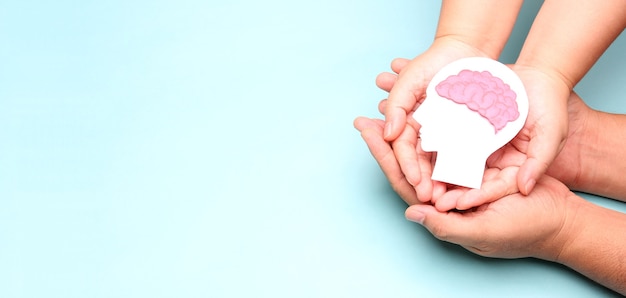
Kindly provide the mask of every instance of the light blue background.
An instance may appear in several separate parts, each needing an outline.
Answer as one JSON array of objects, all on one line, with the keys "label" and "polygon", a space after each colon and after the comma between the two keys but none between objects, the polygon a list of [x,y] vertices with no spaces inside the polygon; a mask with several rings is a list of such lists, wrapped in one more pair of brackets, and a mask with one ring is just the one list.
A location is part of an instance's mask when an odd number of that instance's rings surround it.
[{"label": "light blue background", "polygon": [[[357,115],[377,116],[376,103],[386,95],[374,86],[374,77],[395,57],[412,57],[429,47],[436,26],[439,1],[196,1],[42,1],[3,1],[0,13],[0,297],[448,297],[455,296],[496,297],[511,296],[592,297],[614,295],[565,267],[535,260],[496,260],[478,257],[454,245],[441,242],[403,217],[405,206],[390,188],[351,123]],[[595,108],[624,113],[626,37],[621,36],[576,90]],[[539,3],[528,0],[502,61],[513,62]],[[587,196],[595,202],[625,211],[623,203]]]}]

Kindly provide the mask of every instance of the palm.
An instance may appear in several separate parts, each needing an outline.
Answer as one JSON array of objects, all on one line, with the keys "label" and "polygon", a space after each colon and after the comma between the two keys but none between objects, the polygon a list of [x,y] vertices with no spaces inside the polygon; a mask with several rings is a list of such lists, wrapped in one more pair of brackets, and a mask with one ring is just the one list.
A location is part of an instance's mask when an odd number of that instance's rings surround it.
[{"label": "palm", "polygon": [[[417,131],[420,127],[414,122],[412,127],[407,126],[401,136],[392,145],[400,166],[409,183],[414,186],[421,201],[432,200],[441,211],[455,208],[464,210],[499,199],[503,196],[516,192],[525,186],[520,184],[520,171],[525,171],[524,175],[532,175],[532,170],[540,174],[544,173],[563,145],[567,136],[567,108],[560,106],[568,101],[560,99],[567,93],[554,87],[554,83],[538,70],[518,67],[512,67],[524,82],[531,105],[528,118],[522,131],[508,144],[493,154],[487,162],[488,168],[497,169],[499,174],[486,179],[481,190],[471,190],[450,187],[430,180],[428,175],[433,170],[430,155],[422,151],[415,140],[417,135],[410,131]],[[577,150],[568,148],[550,169],[550,173],[555,173],[557,178],[571,181],[576,174],[571,171],[571,161],[576,159]],[[386,80],[384,72],[377,81],[377,85],[383,90],[390,91],[397,81],[386,72]],[[416,64],[416,59],[410,62],[406,60],[396,60],[396,71],[404,73]],[[570,113],[579,113],[581,100],[571,100]],[[379,107],[382,112],[386,111],[387,102],[383,101]],[[575,129],[569,131],[569,137],[574,136]],[[575,115],[573,121],[582,118]],[[574,127],[578,127],[579,123],[573,123]]]},{"label": "palm", "polygon": [[410,220],[415,211],[426,214],[427,220],[423,223],[437,238],[459,244],[471,251],[484,256],[510,258],[533,256],[545,259],[553,259],[558,250],[550,241],[559,233],[567,217],[566,211],[572,194],[562,183],[548,176],[544,176],[538,181],[536,189],[531,195],[512,194],[495,201],[465,212],[443,212],[435,210],[432,206],[420,205],[410,207],[407,211],[407,216]]},{"label": "palm", "polygon": [[[485,171],[483,186],[481,189],[470,189],[462,187],[457,187],[430,180],[430,173],[424,172],[424,180],[430,183],[431,188],[424,188],[424,183],[414,186],[408,183],[393,152],[398,148],[392,148],[390,144],[383,139],[383,121],[378,119],[371,119],[360,117],[354,121],[355,127],[359,130],[368,147],[394,189],[409,205],[418,204],[424,197],[418,198],[422,192],[430,191],[433,195],[431,202],[438,210],[446,211],[454,208],[463,209],[469,209],[476,198],[481,199],[487,194],[499,198],[507,194],[516,192],[515,185],[515,176],[518,168],[513,166],[502,169],[494,167],[490,168]],[[417,143],[417,138],[404,133],[398,141],[403,141],[404,136],[408,137],[407,144],[413,142],[407,147],[413,147],[414,152],[419,152],[418,161],[423,168],[432,168],[432,161],[429,154],[422,152]],[[467,204],[468,208],[459,208],[459,199],[466,200],[460,204]],[[412,130],[408,127],[407,131]]]},{"label": "palm", "polygon": [[528,117],[524,126],[518,135],[509,143],[491,157],[488,164],[499,168],[511,166],[519,166],[520,168],[517,179],[518,188],[525,194],[529,193],[528,186],[523,182],[531,177],[537,177],[546,172],[551,163],[556,157],[563,146],[568,135],[568,119],[567,98],[570,92],[566,89],[555,88],[556,84],[540,71],[533,69],[513,67],[525,85],[530,104]]},{"label": "palm", "polygon": [[392,62],[392,69],[394,73],[384,72],[378,76],[376,82],[379,87],[389,93],[389,99],[383,102],[379,108],[389,122],[393,122],[397,125],[390,134],[385,126],[384,131],[384,138],[392,144],[393,150],[401,169],[409,184],[413,185],[420,201],[425,202],[435,199],[446,192],[446,185],[429,179],[432,172],[432,154],[423,152],[417,142],[417,133],[419,126],[411,116],[413,112],[425,96],[425,90],[431,79],[442,67],[455,60],[466,57],[485,56],[481,51],[455,40],[447,38],[442,38],[437,40],[429,50],[412,60],[397,59]]}]

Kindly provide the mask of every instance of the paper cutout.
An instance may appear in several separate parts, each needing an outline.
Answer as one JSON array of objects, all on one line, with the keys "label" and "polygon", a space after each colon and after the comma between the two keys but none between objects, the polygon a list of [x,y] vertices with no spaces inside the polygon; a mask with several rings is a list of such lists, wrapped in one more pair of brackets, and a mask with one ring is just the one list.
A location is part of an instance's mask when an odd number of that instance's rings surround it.
[{"label": "paper cutout", "polygon": [[431,179],[471,188],[480,188],[487,158],[495,151],[510,141],[523,127],[528,114],[528,99],[523,84],[519,78],[511,69],[497,61],[487,58],[474,57],[457,60],[443,67],[432,79],[426,90],[426,98],[413,115],[420,126],[421,145],[423,150],[429,152],[438,152]]}]

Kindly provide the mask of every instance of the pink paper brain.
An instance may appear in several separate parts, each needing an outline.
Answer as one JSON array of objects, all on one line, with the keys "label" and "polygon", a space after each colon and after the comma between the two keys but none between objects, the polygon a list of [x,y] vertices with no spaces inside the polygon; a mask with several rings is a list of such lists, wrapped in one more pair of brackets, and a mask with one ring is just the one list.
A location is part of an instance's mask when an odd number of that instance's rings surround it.
[{"label": "pink paper brain", "polygon": [[489,121],[497,132],[506,126],[507,123],[515,120],[519,117],[519,113],[516,98],[516,93],[506,84],[499,78],[494,76],[488,71],[481,71],[462,70],[456,75],[452,75],[437,85],[435,89],[440,96],[448,99],[460,104],[464,104],[471,110],[476,112]]}]

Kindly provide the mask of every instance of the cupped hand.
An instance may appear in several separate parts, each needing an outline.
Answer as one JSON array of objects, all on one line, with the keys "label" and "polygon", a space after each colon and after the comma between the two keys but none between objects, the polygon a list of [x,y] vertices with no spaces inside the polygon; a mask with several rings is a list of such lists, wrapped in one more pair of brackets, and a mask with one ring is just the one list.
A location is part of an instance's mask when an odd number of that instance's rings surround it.
[{"label": "cupped hand", "polygon": [[[463,201],[468,202],[494,200],[505,195],[518,191],[515,184],[515,179],[510,179],[510,175],[504,176],[498,176],[482,186],[480,190],[472,190],[447,184],[430,179],[435,159],[435,154],[423,151],[419,143],[418,133],[420,126],[412,116],[414,108],[407,113],[407,117],[405,127],[397,138],[390,142],[391,146],[382,143],[384,137],[380,136],[373,140],[372,131],[363,136],[372,153],[387,176],[396,191],[408,183],[415,188],[416,199],[422,202],[431,202],[440,209],[452,209],[456,207],[458,198],[469,197]],[[399,85],[399,75],[416,60],[398,58],[393,60],[391,66],[393,73],[385,72],[377,76],[376,85],[383,90],[391,93]],[[392,167],[390,163],[387,167],[376,156],[373,152],[388,152],[390,148],[395,156]],[[378,127],[377,132],[381,132],[380,122],[372,119],[366,120],[362,118],[355,121],[355,127],[363,132],[362,128],[367,126],[363,124],[367,121],[375,121]],[[379,110],[383,115],[388,109],[392,99],[385,99],[379,103]],[[517,167],[505,167],[499,169],[504,173],[516,173]],[[367,127],[373,127],[373,124],[368,124]],[[397,178],[402,176],[402,182]],[[385,159],[391,159],[387,155]],[[376,150],[373,146],[380,148]]]},{"label": "cupped hand", "polygon": [[[565,110],[567,114],[567,132],[564,138],[560,136],[560,132],[556,133],[556,141],[552,140],[554,150],[560,150],[545,172],[563,183],[571,189],[578,189],[580,184],[584,182],[580,178],[584,176],[582,163],[584,159],[581,150],[581,144],[589,141],[585,130],[588,125],[593,110],[587,106],[577,94],[572,92],[569,96]],[[536,139],[534,144],[528,133],[532,130],[525,128],[516,138],[492,154],[487,161],[487,166],[492,168],[509,169],[516,172],[516,179],[502,182],[497,188],[517,188],[520,175],[520,167],[528,166],[529,158],[528,153],[533,145],[537,146]],[[456,205],[452,203],[448,203],[458,210],[464,210],[497,200],[501,197],[502,191],[498,192],[491,189],[486,189],[483,185],[482,189],[472,190],[461,196],[457,197]],[[544,145],[548,151],[550,146]],[[529,122],[534,120],[527,120],[527,127]],[[537,137],[540,141],[542,137]]]},{"label": "cupped hand", "polygon": [[[580,143],[581,131],[584,126],[590,110],[575,93],[571,93],[568,100],[561,100],[566,88],[553,88],[558,85],[558,81],[547,77],[533,69],[523,68],[512,66],[525,84],[531,105],[528,118],[522,131],[508,144],[493,154],[487,162],[487,166],[509,172],[516,172],[517,178],[513,180],[499,179],[483,186],[479,189],[464,191],[462,195],[447,196],[437,204],[437,208],[446,208],[464,210],[497,200],[501,197],[521,190],[524,195],[530,193],[538,176],[547,171],[553,176],[564,182],[570,187],[576,184],[576,180],[580,173],[580,156],[576,144]],[[432,187],[433,181],[421,178],[431,172],[434,160],[429,165],[421,155],[425,155],[417,143],[417,133],[419,126],[412,117],[409,117],[405,128],[398,139],[392,142],[398,164],[409,184],[414,185],[422,202],[437,198],[443,193],[440,185],[438,194],[428,193]],[[390,73],[382,73],[377,79],[378,87],[389,92],[397,83],[397,77]],[[395,59],[391,68],[396,72],[401,72],[411,61],[404,59]],[[382,100],[378,108],[383,114],[388,108],[389,100]],[[572,140],[562,156],[556,158],[569,137]],[[566,107],[560,106],[565,101]],[[555,157],[555,164],[550,166]],[[451,199],[456,198],[456,203]]]},{"label": "cupped hand", "polygon": [[568,133],[568,112],[567,105],[571,91],[567,85],[560,79],[533,68],[516,66],[514,64],[513,69],[521,79],[525,86],[529,101],[529,113],[525,125],[520,132],[511,142],[516,149],[525,154],[526,158],[520,167],[517,177],[517,183],[519,190],[527,196],[532,190],[536,181],[545,173],[565,144]]},{"label": "cupped hand", "polygon": [[361,134],[361,136],[367,145],[372,155],[379,165],[393,189],[407,204],[411,205],[419,203],[416,192],[411,184],[409,184],[398,163],[390,144],[383,139],[383,133],[384,121],[380,119],[372,119],[364,117],[359,117],[354,120],[353,125]]},{"label": "cupped hand", "polygon": [[437,39],[427,51],[411,60],[400,58],[394,59],[391,64],[392,72],[383,72],[376,77],[376,85],[383,90],[389,92],[389,96],[379,104],[379,110],[386,118],[382,131],[384,140],[390,143],[396,158],[396,162],[406,182],[414,187],[418,199],[422,202],[429,202],[446,192],[446,184],[431,180],[432,168],[434,155],[423,151],[419,145],[418,133],[420,126],[411,116],[425,96],[425,91],[432,77],[444,66],[458,59],[468,57],[487,57],[481,51],[453,38],[442,37]]},{"label": "cupped hand", "polygon": [[575,196],[567,187],[557,180],[548,176],[542,176],[537,182],[535,189],[528,197],[517,193],[506,196],[496,201],[462,212],[443,212],[430,205],[425,204],[410,206],[405,213],[407,219],[420,223],[428,229],[438,239],[458,244],[475,253],[483,256],[505,258],[535,257],[554,261],[562,248],[555,239],[561,238],[562,229],[575,211],[575,203],[582,199]]},{"label": "cupped hand", "polygon": [[[371,153],[394,189],[406,203],[410,205],[428,202],[441,211],[446,211],[455,208],[460,198],[470,196],[477,191],[483,192],[500,197],[517,192],[515,185],[515,176],[518,168],[511,166],[503,169],[491,168],[486,170],[481,189],[477,190],[450,185],[430,179],[433,161],[432,154],[421,151],[418,138],[410,125],[404,133],[391,145],[383,139],[383,131],[384,121],[380,119],[372,119],[359,116],[354,122],[354,126],[359,130]],[[407,179],[394,153],[404,143],[407,149],[413,148],[414,162],[425,172],[421,173],[423,177],[422,181],[416,186],[411,185]]]},{"label": "cupped hand", "polygon": [[441,37],[436,39],[428,50],[413,59],[409,61],[396,59],[392,63],[392,70],[396,73],[381,73],[377,79],[377,86],[385,85],[390,80],[394,81],[393,88],[389,88],[389,97],[383,113],[385,115],[384,138],[387,141],[392,141],[399,137],[407,124],[408,115],[413,112],[418,104],[424,99],[427,86],[434,75],[444,66],[458,59],[469,57],[489,57],[478,49],[456,39],[447,37]]},{"label": "cupped hand", "polygon": [[[567,133],[562,145],[563,146],[546,171],[549,176],[553,177],[562,182],[571,189],[578,189],[581,182],[581,178],[586,174],[583,171],[585,157],[581,149],[581,145],[589,142],[589,133],[586,131],[593,121],[592,119],[594,110],[587,106],[581,98],[576,93],[571,92],[567,101]],[[517,138],[494,153],[487,162],[489,166],[501,168],[510,165],[522,166],[526,162],[528,158],[525,152],[529,151],[530,143]]]}]

